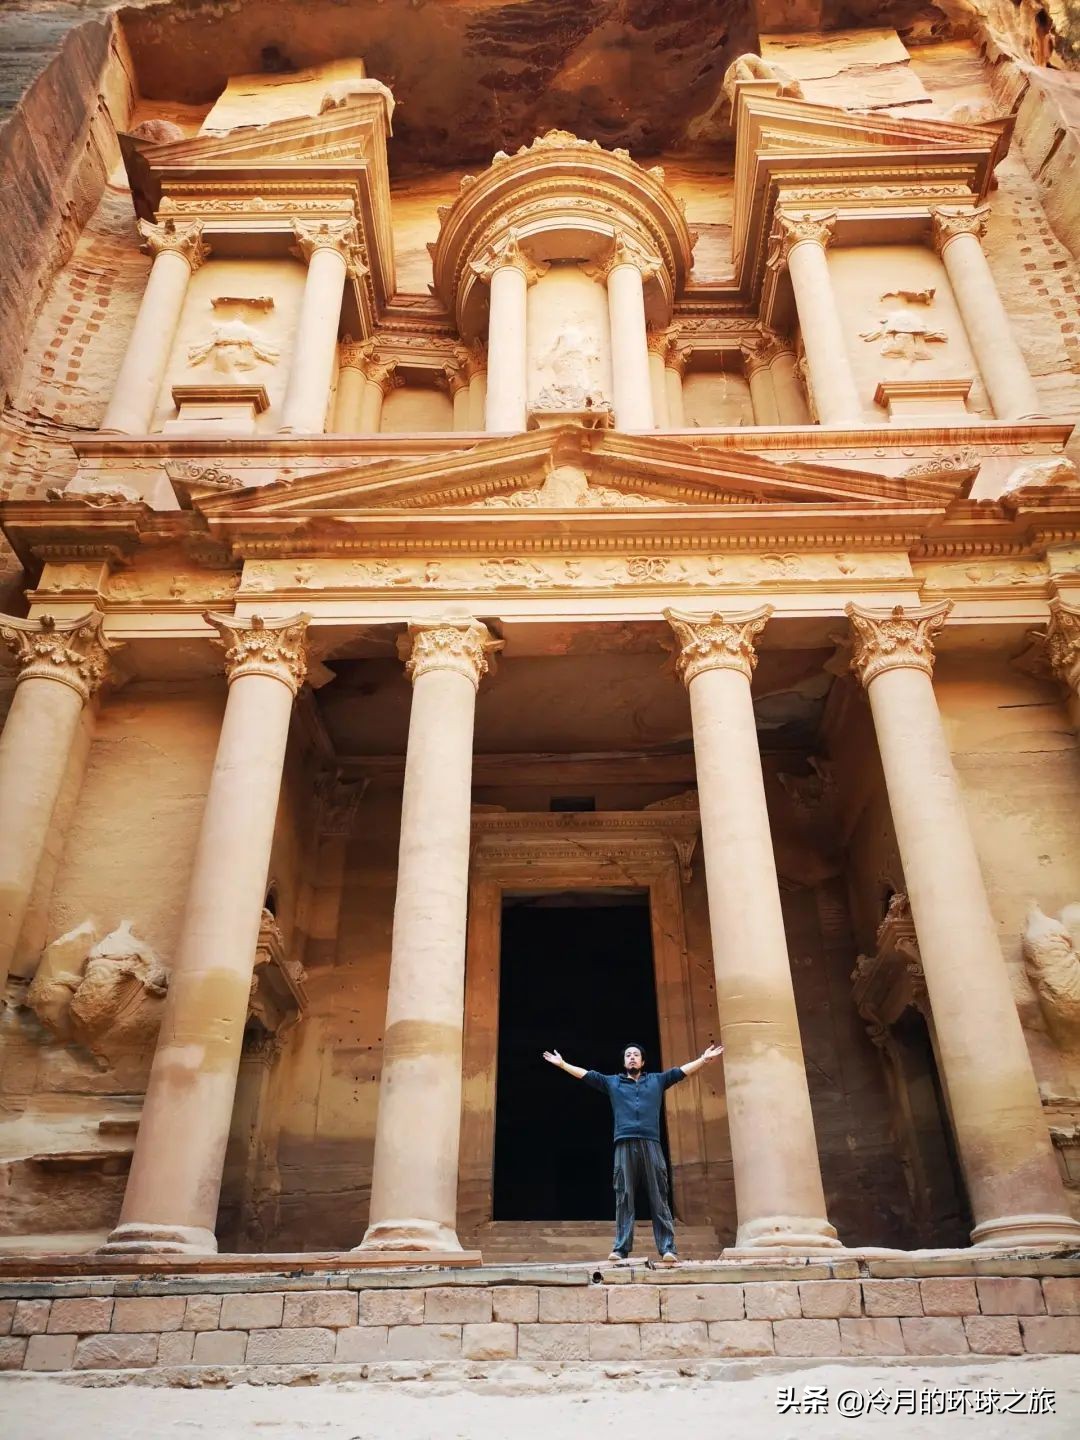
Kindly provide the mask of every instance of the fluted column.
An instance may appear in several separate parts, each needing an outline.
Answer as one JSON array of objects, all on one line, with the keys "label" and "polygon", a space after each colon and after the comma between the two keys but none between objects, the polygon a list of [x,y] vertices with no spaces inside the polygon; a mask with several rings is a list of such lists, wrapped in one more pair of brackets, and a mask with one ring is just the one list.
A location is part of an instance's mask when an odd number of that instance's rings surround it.
[{"label": "fluted column", "polygon": [[749,385],[755,426],[774,426],[779,424],[779,414],[771,366],[775,345],[773,337],[764,334],[741,346],[745,371]]},{"label": "fluted column", "polygon": [[661,262],[630,236],[616,235],[612,249],[600,263],[583,267],[587,275],[606,280],[610,331],[614,421],[617,428],[624,431],[642,431],[654,428],[655,420],[644,307],[644,280],[658,273]]},{"label": "fluted column", "polygon": [[522,247],[516,231],[510,231],[506,237],[491,248],[482,259],[472,262],[472,270],[489,284],[488,371],[484,427],[488,432],[516,432],[526,430],[528,401],[526,327],[528,287],[548,271],[548,265],[534,260]]},{"label": "fluted column", "polygon": [[466,920],[470,835],[472,751],[476,691],[497,643],[479,622],[454,618],[409,626],[406,669],[413,686],[403,797],[390,973],[376,1131],[369,1225],[360,1249],[441,1251],[461,1249],[456,1235]]},{"label": "fluted column", "polygon": [[169,218],[160,224],[139,220],[138,227],[143,239],[142,250],[155,257],[124,357],[101,427],[103,431],[142,435],[148,433],[180,319],[191,275],[200,267],[210,252],[202,240],[203,224],[200,220],[181,225]]},{"label": "fluted column", "polygon": [[1080,739],[1080,607],[1069,605],[1058,597],[1050,600],[1051,619],[1046,632],[1046,641],[1050,663],[1056,676],[1066,688],[1070,717]]},{"label": "fluted column", "polygon": [[692,615],[665,611],[680,645],[676,668],[689,690],[713,951],[738,1220],[736,1248],[777,1247],[796,1250],[832,1248],[839,1244],[827,1217],[780,900],[750,684],[756,661],[754,642],[773,611],[767,606],[746,615]]},{"label": "fluted column", "polygon": [[933,243],[942,260],[978,366],[997,420],[1028,420],[1043,416],[1035,386],[1014,335],[982,246],[990,208],[966,209],[939,207],[931,210]]},{"label": "fluted column", "polygon": [[296,243],[291,253],[307,262],[307,271],[282,414],[282,432],[317,435],[325,430],[345,281],[350,269],[357,269],[357,228],[354,220],[293,222]]},{"label": "fluted column", "polygon": [[0,739],[0,992],[2,996],[27,909],[84,705],[107,676],[109,652],[119,647],[102,635],[102,614],[93,612],[73,620],[59,620],[47,615],[31,620],[0,615],[0,639],[13,653],[19,671],[15,691]]},{"label": "fluted column", "polygon": [[361,432],[361,416],[364,400],[367,366],[377,357],[373,340],[361,342],[346,340],[340,344],[338,359],[338,377],[334,416],[334,432],[340,434],[356,434]]},{"label": "fluted column", "polygon": [[677,331],[670,331],[671,337],[665,357],[665,380],[668,404],[668,417],[670,429],[685,428],[685,419],[683,393],[683,379],[689,359],[689,351],[679,347]]},{"label": "fluted column", "polygon": [[266,620],[207,613],[204,618],[218,631],[225,653],[228,696],[195,853],[169,990],[146,1093],[120,1219],[104,1249],[117,1252],[210,1253],[218,1248],[214,1230],[266,886],[292,707],[306,674],[305,637],[308,615]]},{"label": "fluted column", "polygon": [[867,690],[932,1013],[956,1141],[974,1218],[973,1243],[997,1247],[1080,1243],[1080,1224],[1070,1218],[1033,1071],[933,688],[933,637],[944,625],[951,601],[919,608],[878,611],[847,605],[854,637],[853,668]]},{"label": "fluted column", "polygon": [[862,410],[847,350],[825,252],[832,239],[837,214],[798,216],[777,210],[768,264],[776,269],[786,266],[789,271],[820,424],[827,426],[848,427],[862,423]]},{"label": "fluted column", "polygon": [[670,424],[666,371],[666,356],[671,344],[671,336],[668,330],[661,331],[649,331],[647,335],[649,376],[652,396],[655,427],[662,430],[668,429]]}]

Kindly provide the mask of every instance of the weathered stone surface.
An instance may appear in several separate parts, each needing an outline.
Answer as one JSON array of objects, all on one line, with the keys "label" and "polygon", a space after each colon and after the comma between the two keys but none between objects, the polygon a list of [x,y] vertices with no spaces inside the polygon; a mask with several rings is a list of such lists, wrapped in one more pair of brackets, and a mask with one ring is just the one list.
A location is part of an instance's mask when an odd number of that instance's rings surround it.
[{"label": "weathered stone surface", "polygon": [[601,1322],[607,1319],[606,1293],[601,1287],[552,1288],[542,1288],[539,1293],[539,1319],[541,1323],[561,1324],[580,1322]]},{"label": "weathered stone surface", "polygon": [[181,1330],[163,1334],[160,1338],[157,1363],[162,1367],[174,1365],[187,1365],[192,1363],[195,1338],[195,1332]]},{"label": "weathered stone surface", "polygon": [[1042,1283],[1045,1306],[1049,1314],[1080,1314],[1080,1278],[1048,1277]]},{"label": "weathered stone surface", "polygon": [[[115,1301],[107,1298],[84,1297],[80,1298],[58,1299],[53,1302],[47,1327],[48,1333],[86,1333],[106,1331],[110,1328]],[[148,1326],[140,1326],[135,1328],[155,1328]]]},{"label": "weathered stone surface", "polygon": [[[660,1320],[662,1300],[669,1300],[675,1292],[672,1288],[662,1292],[658,1287],[641,1285],[611,1286],[607,1291],[607,1318],[614,1323],[621,1323]],[[664,1317],[674,1319],[707,1318],[699,1315],[672,1315]]]},{"label": "weathered stone surface", "polygon": [[365,1325],[338,1330],[336,1339],[335,1360],[344,1363],[361,1362],[388,1358],[388,1327],[384,1325]]},{"label": "weathered stone surface", "polygon": [[22,1367],[27,1348],[28,1342],[27,1338],[10,1336],[0,1338],[0,1370],[17,1370]]},{"label": "weathered stone surface", "polygon": [[751,1283],[744,1286],[745,1314],[747,1319],[770,1319],[799,1318],[802,1314],[798,1283],[781,1281],[768,1283]]},{"label": "weathered stone surface", "polygon": [[1020,1316],[1019,1323],[1025,1350],[1031,1353],[1080,1353],[1080,1317],[1070,1316]]},{"label": "weathered stone surface", "polygon": [[462,1326],[458,1324],[435,1324],[413,1325],[405,1324],[389,1326],[387,1354],[389,1359],[420,1360],[453,1359],[461,1356]]},{"label": "weathered stone surface", "polygon": [[743,1356],[772,1354],[774,1350],[773,1328],[769,1321],[710,1321],[708,1328],[709,1345],[710,1353],[721,1356]]},{"label": "weathered stone surface", "polygon": [[965,1353],[969,1348],[963,1321],[958,1317],[903,1317],[900,1322],[906,1348],[909,1353],[930,1355]]},{"label": "weathered stone surface", "polygon": [[802,1315],[807,1318],[831,1318],[859,1316],[861,1312],[861,1299],[858,1281],[829,1281],[821,1282],[809,1281],[798,1284]]},{"label": "weathered stone surface", "polygon": [[422,1291],[379,1292],[375,1291],[361,1291],[358,1297],[358,1323],[362,1326],[382,1325],[397,1326],[422,1323],[424,1318],[425,1298]]},{"label": "weathered stone surface", "polygon": [[498,1360],[515,1358],[517,1348],[517,1326],[507,1323],[465,1323],[462,1327],[462,1354],[464,1358],[476,1360]]},{"label": "weathered stone surface", "polygon": [[978,1314],[979,1306],[975,1282],[969,1279],[932,1278],[921,1280],[920,1287],[923,1313],[928,1316],[959,1315]]},{"label": "weathered stone surface", "polygon": [[808,1356],[835,1355],[842,1353],[841,1339],[838,1322],[834,1319],[775,1320],[773,1327],[775,1348],[777,1355]]},{"label": "weathered stone surface", "polygon": [[1006,1316],[985,1316],[968,1314],[964,1318],[963,1323],[969,1347],[973,1352],[989,1354],[1007,1354],[1022,1353],[1024,1349],[1017,1318]]},{"label": "weathered stone surface", "polygon": [[340,1328],[356,1325],[358,1310],[357,1296],[354,1292],[316,1292],[285,1295],[282,1324],[286,1327],[319,1327]]},{"label": "weathered stone surface", "polygon": [[280,1294],[235,1294],[225,1296],[222,1301],[219,1323],[221,1330],[240,1329],[273,1328],[282,1325],[284,1296]]},{"label": "weathered stone surface", "polygon": [[424,1323],[453,1323],[486,1324],[492,1321],[492,1292],[485,1288],[477,1289],[451,1288],[441,1289],[435,1288],[426,1291],[424,1299]]},{"label": "weathered stone surface", "polygon": [[912,1280],[871,1280],[862,1282],[863,1305],[867,1316],[916,1316],[922,1314],[922,1305],[920,1291],[920,1282]]},{"label": "weathered stone surface", "polygon": [[1040,1282],[1032,1277],[979,1277],[976,1282],[979,1306],[983,1314],[1032,1315],[1044,1313],[1045,1307]]},{"label": "weathered stone surface", "polygon": [[248,1340],[248,1331],[209,1331],[195,1334],[193,1350],[193,1363],[201,1365],[239,1365],[244,1363]]},{"label": "weathered stone surface", "polygon": [[905,1346],[899,1320],[891,1317],[863,1318],[859,1319],[842,1317],[839,1321],[842,1353],[851,1356],[869,1356],[900,1355],[905,1353]]},{"label": "weathered stone surface", "polygon": [[78,1340],[75,1351],[74,1369],[108,1369],[143,1368],[154,1365],[157,1359],[159,1338],[157,1334],[114,1334],[91,1336]]},{"label": "weathered stone surface", "polygon": [[258,1329],[250,1330],[245,1359],[247,1364],[299,1363],[303,1362],[324,1363],[334,1360],[336,1343],[334,1330],[321,1328],[293,1328],[280,1330]]},{"label": "weathered stone surface", "polygon": [[576,1323],[540,1323],[518,1325],[518,1357],[523,1360],[576,1360],[587,1359],[589,1355],[589,1325]]},{"label": "weathered stone surface", "polygon": [[47,1300],[23,1299],[16,1302],[11,1328],[12,1335],[30,1335],[44,1333],[47,1329],[51,1303]]},{"label": "weathered stone surface", "polygon": [[182,1297],[155,1296],[143,1297],[117,1298],[114,1303],[111,1327],[114,1333],[130,1333],[177,1330],[183,1325],[187,1301]]},{"label": "weathered stone surface", "polygon": [[30,1336],[27,1345],[24,1366],[26,1370],[50,1371],[67,1370],[73,1367],[76,1342],[76,1335],[38,1335]]},{"label": "weathered stone surface", "polygon": [[686,1358],[710,1354],[709,1332],[706,1322],[697,1320],[682,1322],[643,1323],[640,1328],[642,1355],[647,1358]]},{"label": "weathered stone surface", "polygon": [[197,1331],[217,1329],[219,1322],[223,1297],[215,1295],[191,1295],[187,1299],[182,1329]]},{"label": "weathered stone surface", "polygon": [[493,1317],[496,1322],[533,1323],[538,1320],[539,1294],[536,1287],[524,1286],[522,1287],[498,1287],[493,1290]]}]

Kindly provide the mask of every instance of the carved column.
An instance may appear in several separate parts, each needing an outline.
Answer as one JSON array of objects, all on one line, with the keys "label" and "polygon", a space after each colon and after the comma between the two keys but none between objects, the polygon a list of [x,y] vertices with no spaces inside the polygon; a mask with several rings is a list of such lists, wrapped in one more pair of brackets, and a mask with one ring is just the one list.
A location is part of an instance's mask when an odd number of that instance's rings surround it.
[{"label": "carved column", "polygon": [[366,434],[374,434],[380,431],[383,407],[386,395],[394,388],[402,386],[403,382],[394,361],[379,363],[369,363],[365,369],[365,382],[360,419],[360,432]]},{"label": "carved column", "polygon": [[683,395],[683,379],[689,359],[689,351],[679,348],[677,329],[668,332],[671,336],[665,358],[665,379],[667,395],[669,424],[672,429],[685,428],[685,419]]},{"label": "carved column", "polygon": [[737,1246],[814,1250],[839,1244],[827,1218],[787,948],[750,685],[756,658],[753,643],[773,611],[767,606],[747,615],[690,615],[665,611],[680,646],[676,667],[689,692],[720,1025],[738,1221]]},{"label": "carved column", "polygon": [[805,426],[810,422],[810,416],[806,393],[797,372],[797,360],[793,342],[775,332],[765,331],[764,335],[769,344],[769,365],[779,425]]},{"label": "carved column", "polygon": [[470,427],[470,391],[468,373],[464,364],[459,360],[442,368],[446,387],[451,399],[453,410],[453,430],[458,431],[468,431]]},{"label": "carved column", "polygon": [[307,262],[307,275],[298,319],[282,416],[282,432],[317,435],[325,430],[345,281],[350,268],[356,269],[357,228],[354,220],[293,222],[296,243],[291,253]]},{"label": "carved column", "polygon": [[413,689],[404,783],[391,964],[376,1131],[369,1225],[360,1249],[441,1251],[461,1249],[456,1233],[466,921],[470,835],[472,752],[476,690],[497,644],[483,625],[471,620],[448,619],[409,626],[406,667]]},{"label": "carved column", "polygon": [[0,994],[1,998],[25,917],[84,704],[106,679],[109,652],[119,647],[102,635],[102,614],[93,612],[73,620],[57,620],[47,615],[33,621],[0,615],[0,639],[13,652],[19,672],[14,695],[0,739]]},{"label": "carved column", "polygon": [[826,250],[832,239],[837,214],[796,216],[777,210],[769,264],[774,267],[786,266],[789,272],[820,423],[826,426],[848,427],[862,423],[862,410],[852,371],[829,272]]},{"label": "carved column", "polygon": [[1046,641],[1050,663],[1056,676],[1067,689],[1070,717],[1080,736],[1080,607],[1072,606],[1056,597],[1049,602],[1051,619],[1046,631]]},{"label": "carved column", "polygon": [[612,250],[600,264],[584,267],[586,274],[606,281],[610,328],[614,421],[617,428],[626,431],[642,431],[654,428],[655,421],[644,306],[644,280],[658,273],[661,263],[630,236],[616,235]]},{"label": "carved column", "polygon": [[488,373],[484,428],[490,432],[523,432],[527,426],[527,361],[526,338],[527,290],[549,267],[532,259],[522,248],[516,231],[512,231],[480,260],[472,262],[473,271],[489,284]]},{"label": "carved column", "polygon": [[197,844],[166,1005],[150,1075],[120,1219],[105,1247],[108,1252],[205,1253],[216,1251],[215,1221],[258,941],[292,706],[306,673],[305,638],[308,615],[267,620],[206,613],[204,619],[218,631],[224,649],[228,696]]},{"label": "carved column", "polygon": [[853,667],[868,693],[936,1033],[938,1052],[974,1219],[973,1243],[996,1246],[1077,1244],[1080,1224],[1070,1220],[1028,1052],[933,689],[933,636],[940,630],[952,605],[948,601],[911,610],[874,611],[847,605],[854,637]]},{"label": "carved column", "polygon": [[203,225],[200,220],[181,225],[169,218],[159,225],[141,219],[137,225],[144,239],[141,249],[155,257],[112,396],[101,424],[101,430],[129,434],[148,433],[180,319],[191,275],[200,267],[210,252],[202,240]]},{"label": "carved column", "polygon": [[755,426],[774,426],[779,424],[779,414],[771,366],[771,361],[776,349],[776,343],[771,335],[763,334],[741,347],[745,371],[749,385]]},{"label": "carved column", "polygon": [[455,354],[468,380],[468,402],[467,423],[462,427],[467,430],[479,432],[485,429],[485,421],[487,382],[487,355],[484,346],[477,341],[470,345],[456,348]]},{"label": "carved column", "polygon": [[339,346],[337,390],[334,415],[334,432],[340,434],[358,434],[361,430],[361,412],[363,407],[367,365],[376,358],[374,342],[370,340],[362,342],[346,340]]},{"label": "carved column", "polygon": [[655,424],[658,429],[667,430],[670,424],[665,359],[671,343],[671,336],[668,330],[658,331],[653,330],[647,333],[649,375]]},{"label": "carved column", "polygon": [[986,231],[989,208],[961,209],[938,207],[931,211],[933,245],[941,257],[996,418],[1004,420],[1029,420],[1043,415],[1033,381],[1015,339],[981,243]]}]

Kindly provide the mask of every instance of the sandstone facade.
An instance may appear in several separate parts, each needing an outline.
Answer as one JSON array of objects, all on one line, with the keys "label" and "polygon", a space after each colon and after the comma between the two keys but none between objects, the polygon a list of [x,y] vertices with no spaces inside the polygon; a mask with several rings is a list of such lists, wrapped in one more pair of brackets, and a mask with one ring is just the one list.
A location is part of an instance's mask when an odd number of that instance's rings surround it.
[{"label": "sandstone facade", "polygon": [[[519,143],[479,151],[475,132],[427,153],[371,55],[321,54],[303,67],[235,69],[203,96],[179,63],[171,91],[137,26],[94,151],[100,185],[82,193],[78,232],[57,243],[39,305],[23,268],[18,332],[29,336],[1,425],[0,523],[10,546],[5,726],[0,744],[0,961],[8,980],[0,1039],[4,1249],[135,1256],[360,1251],[362,1258],[592,1259],[606,1220],[542,1193],[520,1214],[503,1180],[538,1094],[513,1066],[539,1039],[510,1009],[531,965],[510,911],[558,912],[571,949],[605,907],[639,910],[660,1063],[671,1066],[722,1039],[725,1062],[669,1093],[665,1119],[675,1208],[690,1253],[1061,1249],[1079,1236],[1080,498],[1073,427],[1080,397],[1076,219],[1050,183],[1072,139],[1042,144],[1067,72],[1047,53],[878,31],[771,35],[727,66],[676,135],[652,118],[628,145],[590,118],[571,130],[554,104]],[[33,1367],[450,1358],[606,1358],[673,1353],[847,1354],[890,1343],[914,1353],[1068,1348],[1064,1312],[994,1293],[991,1279],[864,1278],[675,1295],[592,1288],[550,1315],[509,1293],[383,1297],[396,1318],[357,1318],[355,1296],[285,1297],[285,1314],[202,1325],[125,1321],[44,1309],[12,1363]],[[555,969],[564,1009],[532,1008],[583,1046],[611,1017],[577,1013],[596,976]],[[547,1166],[574,1170],[570,1120]]]}]

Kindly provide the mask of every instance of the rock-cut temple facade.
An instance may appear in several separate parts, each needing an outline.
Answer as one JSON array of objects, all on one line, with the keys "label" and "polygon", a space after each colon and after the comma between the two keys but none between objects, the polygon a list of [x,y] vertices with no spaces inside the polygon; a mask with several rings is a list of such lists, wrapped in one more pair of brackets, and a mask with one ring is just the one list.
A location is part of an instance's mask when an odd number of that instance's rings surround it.
[{"label": "rock-cut temple facade", "polygon": [[1042,1314],[1080,1239],[1080,368],[1078,150],[1065,45],[1023,33],[1020,10],[1008,45],[986,19],[944,29],[759,32],[721,64],[682,132],[656,138],[662,46],[642,82],[642,121],[617,127],[572,68],[507,113],[502,146],[450,98],[440,130],[422,80],[381,36],[286,64],[220,16],[200,39],[213,93],[197,93],[189,54],[165,64],[161,17],[115,22],[84,114],[94,55],[71,40],[10,119],[39,149],[8,149],[6,409],[0,422],[0,713],[0,1267],[208,1266],[217,1256],[340,1255],[356,1266],[595,1260],[611,1247],[611,1134],[606,1102],[543,1064],[543,1050],[610,1072],[631,1040],[661,1069],[723,1043],[723,1059],[667,1093],[663,1132],[684,1259],[826,1265],[933,1250],[990,1276],[997,1256],[1044,1256]]}]

